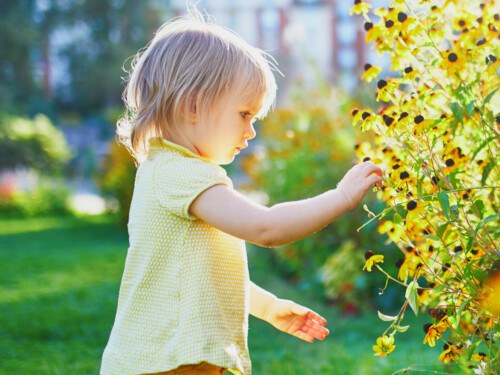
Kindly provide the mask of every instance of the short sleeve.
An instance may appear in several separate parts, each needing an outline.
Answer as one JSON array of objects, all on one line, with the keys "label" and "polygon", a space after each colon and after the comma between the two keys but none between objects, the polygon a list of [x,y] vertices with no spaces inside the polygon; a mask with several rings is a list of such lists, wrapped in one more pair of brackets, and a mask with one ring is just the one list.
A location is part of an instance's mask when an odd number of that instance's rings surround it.
[{"label": "short sleeve", "polygon": [[205,190],[215,185],[222,184],[227,185],[232,187],[232,183],[226,172],[223,168],[200,159],[182,157],[184,158],[162,158],[158,160],[155,166],[153,176],[153,187],[154,193],[159,202],[162,207],[176,215],[185,219],[196,220],[197,218],[189,214],[189,208],[192,202]]}]

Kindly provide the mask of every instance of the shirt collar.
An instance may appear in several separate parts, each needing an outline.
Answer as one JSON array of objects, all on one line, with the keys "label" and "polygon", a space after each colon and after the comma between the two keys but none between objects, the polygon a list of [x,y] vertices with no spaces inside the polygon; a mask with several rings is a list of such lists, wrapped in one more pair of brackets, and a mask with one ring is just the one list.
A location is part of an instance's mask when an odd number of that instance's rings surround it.
[{"label": "shirt collar", "polygon": [[150,137],[149,142],[150,148],[156,147],[169,149],[173,149],[181,152],[187,155],[187,156],[195,158],[214,164],[213,162],[206,158],[194,153],[188,149],[182,146],[167,140],[163,138],[155,137]]}]

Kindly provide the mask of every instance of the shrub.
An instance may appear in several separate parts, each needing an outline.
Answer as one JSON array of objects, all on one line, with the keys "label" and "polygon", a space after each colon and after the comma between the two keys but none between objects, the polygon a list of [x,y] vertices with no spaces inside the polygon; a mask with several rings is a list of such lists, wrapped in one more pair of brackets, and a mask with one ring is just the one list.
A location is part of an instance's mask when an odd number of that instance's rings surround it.
[{"label": "shrub", "polygon": [[[349,116],[344,113],[350,105],[339,100],[345,96],[332,91],[304,92],[294,100],[291,108],[279,108],[270,114],[258,127],[257,147],[254,152],[243,159],[242,166],[251,181],[244,189],[266,192],[269,197],[269,205],[311,197],[334,187],[351,167],[354,159],[355,131],[349,124]],[[352,261],[374,246],[380,249],[384,247],[382,239],[377,235],[375,225],[369,230],[358,233],[356,229],[362,225],[366,214],[359,208],[344,215],[342,219],[314,235],[288,245],[275,249],[280,271],[294,281],[301,281],[307,284],[323,283],[328,297],[338,301],[345,310],[358,310],[360,304],[358,296],[364,295],[363,300],[368,297],[367,290],[360,287],[360,278],[365,278],[360,269],[350,269],[354,272],[348,276],[356,290],[347,288],[347,282],[332,276],[341,269],[350,268]],[[382,209],[384,204],[373,202],[373,196],[371,202]],[[339,255],[331,254],[337,249],[341,249]],[[326,264],[321,271],[317,271]]]},{"label": "shrub", "polygon": [[119,220],[122,225],[127,225],[128,218],[133,191],[136,168],[134,160],[124,145],[112,140],[110,147],[110,153],[103,165],[102,171],[95,175],[95,179],[101,191],[105,196],[116,199],[118,203],[118,210]]},{"label": "shrub", "polygon": [[5,188],[7,186],[0,186],[0,214],[7,216],[20,216],[24,217],[29,216],[54,215],[66,215],[72,213],[68,201],[70,193],[68,188],[60,181],[46,177],[42,177],[34,189],[27,191],[20,191],[15,189]]},{"label": "shrub", "polygon": [[400,325],[408,306],[416,313],[427,310],[430,316],[422,334],[423,343],[434,347],[440,339],[444,345],[439,359],[446,363],[454,362],[469,374],[472,367],[475,374],[498,374],[500,358],[498,344],[500,328],[498,315],[491,296],[499,293],[486,280],[490,272],[500,266],[498,239],[500,235],[499,210],[500,167],[498,163],[500,132],[500,110],[497,92],[500,86],[500,40],[499,5],[492,1],[425,1],[417,5],[404,1],[394,1],[391,8],[374,10],[379,22],[370,19],[367,2],[356,2],[353,11],[364,15],[367,44],[373,41],[378,52],[388,54],[391,61],[391,77],[377,78],[382,69],[368,65],[362,78],[377,80],[377,97],[382,104],[377,110],[365,109],[355,110],[354,123],[360,122],[363,129],[375,132],[375,143],[362,145],[358,150],[359,159],[368,157],[381,163],[386,168],[384,185],[377,195],[391,206],[371,220],[379,220],[379,231],[387,235],[401,250],[397,275],[391,276],[377,262],[382,258],[375,254],[367,254],[367,262],[385,273],[387,278],[406,288],[406,300],[399,312],[392,316],[379,315],[383,320],[391,322],[374,347],[375,355],[384,356],[394,350],[395,332],[406,330]]},{"label": "shrub", "polygon": [[60,167],[70,159],[71,155],[70,151],[63,133],[55,127],[45,115],[36,115],[32,120],[27,118],[7,115],[0,115],[0,170],[11,169],[21,165],[41,171],[45,173],[53,171]]}]

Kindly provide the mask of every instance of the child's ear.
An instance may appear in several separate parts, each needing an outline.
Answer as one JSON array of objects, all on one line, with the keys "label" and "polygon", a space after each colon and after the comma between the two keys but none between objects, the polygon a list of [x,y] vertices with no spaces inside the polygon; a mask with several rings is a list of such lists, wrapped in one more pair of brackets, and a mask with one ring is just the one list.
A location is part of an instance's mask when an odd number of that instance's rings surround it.
[{"label": "child's ear", "polygon": [[188,114],[187,119],[191,124],[195,124],[197,120],[197,114],[196,97],[194,97],[189,100],[187,108],[188,110]]}]

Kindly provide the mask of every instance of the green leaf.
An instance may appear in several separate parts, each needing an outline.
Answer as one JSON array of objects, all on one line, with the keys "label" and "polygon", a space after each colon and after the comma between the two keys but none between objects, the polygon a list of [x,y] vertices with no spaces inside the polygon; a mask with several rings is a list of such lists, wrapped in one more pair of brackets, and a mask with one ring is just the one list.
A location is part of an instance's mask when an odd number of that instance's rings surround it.
[{"label": "green leaf", "polygon": [[401,216],[397,213],[396,212],[393,216],[393,221],[395,225],[403,225],[404,223],[404,222]]},{"label": "green leaf", "polygon": [[476,342],[472,344],[468,352],[467,357],[467,361],[471,361],[470,360],[475,351],[477,347],[482,341],[483,340],[477,340]]},{"label": "green leaf", "polygon": [[449,221],[450,219],[450,205],[448,196],[446,192],[442,191],[440,191],[437,196],[438,198],[438,200],[445,216]]},{"label": "green leaf", "polygon": [[[468,253],[471,249],[473,245],[474,241],[474,238],[471,236],[469,236],[468,241],[466,245],[465,253]],[[470,265],[472,264],[471,262]]]},{"label": "green leaf", "polygon": [[449,225],[448,223],[444,223],[439,226],[437,231],[437,235],[439,238],[443,238],[443,234],[448,226]]},{"label": "green leaf", "polygon": [[446,287],[445,286],[441,284],[442,285],[438,285],[429,291],[429,294],[432,295],[438,294],[445,290]]},{"label": "green leaf", "polygon": [[418,298],[417,289],[419,286],[416,280],[413,280],[408,286],[405,293],[405,297],[407,300],[410,306],[416,315],[418,315]]},{"label": "green leaf", "polygon": [[440,242],[441,240],[438,236],[434,235],[423,235],[424,238],[429,239]]},{"label": "green leaf", "polygon": [[470,115],[472,115],[473,110],[474,106],[474,102],[478,99],[475,99],[471,101],[467,106],[467,113]]},{"label": "green leaf", "polygon": [[483,201],[481,200],[476,200],[475,199],[474,204],[479,212],[481,218],[484,214],[484,210],[485,206]]},{"label": "green leaf", "polygon": [[383,314],[379,311],[378,312],[378,317],[383,321],[389,322],[394,321],[397,319],[397,316],[390,316]]},{"label": "green leaf", "polygon": [[423,184],[423,180],[425,177],[425,175],[418,180],[417,185],[417,191],[418,197],[422,197],[423,187],[422,189]]},{"label": "green leaf", "polygon": [[457,221],[457,220],[459,216],[459,212],[458,207],[457,205],[453,205],[450,207],[452,214],[453,212],[454,218],[451,220],[456,221]]},{"label": "green leaf", "polygon": [[439,252],[437,251],[435,251],[433,255],[427,260],[427,264],[429,268],[433,273],[434,271],[434,266],[436,262],[439,255]]},{"label": "green leaf", "polygon": [[458,122],[463,123],[463,112],[461,108],[458,103],[454,102],[449,104],[449,108],[450,108],[454,116],[457,120]]},{"label": "green leaf", "polygon": [[394,326],[394,329],[399,332],[406,332],[410,327],[410,325],[405,325],[407,326]]},{"label": "green leaf", "polygon": [[483,103],[483,110],[487,104],[492,98],[495,94],[500,88],[500,86],[498,87],[488,94]]},{"label": "green leaf", "polygon": [[487,223],[497,218],[498,217],[500,217],[500,213],[498,213],[494,215],[491,215],[482,220],[476,227],[475,229],[475,233],[477,233],[480,227],[481,227]]},{"label": "green leaf", "polygon": [[477,155],[488,143],[496,138],[497,137],[493,136],[486,139],[486,140],[482,142],[474,152],[471,158],[471,162],[474,160]]},{"label": "green leaf", "polygon": [[452,186],[455,188],[459,187],[461,184],[461,179],[460,181],[457,177],[457,174],[462,173],[463,173],[463,170],[459,169],[457,169],[448,175],[448,178]]},{"label": "green leaf", "polygon": [[369,213],[372,217],[376,217],[378,215],[376,215],[372,212],[371,212],[366,204],[364,204],[363,207],[364,210]]},{"label": "green leaf", "polygon": [[484,166],[483,173],[481,179],[481,184],[484,186],[488,177],[490,173],[493,168],[494,164],[491,160],[485,167]]},{"label": "green leaf", "polygon": [[458,329],[460,322],[461,315],[463,311],[471,301],[473,299],[471,298],[470,298],[463,302],[458,311],[456,315],[456,318],[454,326],[455,329]]}]

